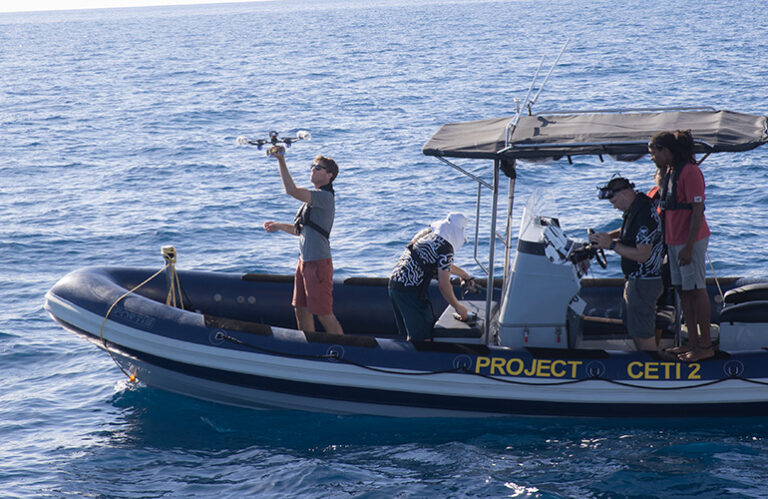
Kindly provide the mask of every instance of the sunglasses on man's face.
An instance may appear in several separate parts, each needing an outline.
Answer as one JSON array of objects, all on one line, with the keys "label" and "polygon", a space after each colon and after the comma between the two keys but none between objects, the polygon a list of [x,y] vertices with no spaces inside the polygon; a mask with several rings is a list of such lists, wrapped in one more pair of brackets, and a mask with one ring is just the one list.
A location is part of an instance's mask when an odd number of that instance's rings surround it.
[{"label": "sunglasses on man's face", "polygon": [[598,189],[598,198],[600,199],[609,200],[613,198],[617,191],[614,191],[614,190],[607,187],[603,187]]},{"label": "sunglasses on man's face", "polygon": [[315,163],[311,165],[311,169],[314,170],[326,170],[327,172],[327,168],[319,164]]},{"label": "sunglasses on man's face", "polygon": [[629,189],[635,186],[632,184],[628,186],[621,187],[614,189],[608,187],[604,187],[598,188],[598,199],[610,200],[614,198],[618,193],[626,189]]}]

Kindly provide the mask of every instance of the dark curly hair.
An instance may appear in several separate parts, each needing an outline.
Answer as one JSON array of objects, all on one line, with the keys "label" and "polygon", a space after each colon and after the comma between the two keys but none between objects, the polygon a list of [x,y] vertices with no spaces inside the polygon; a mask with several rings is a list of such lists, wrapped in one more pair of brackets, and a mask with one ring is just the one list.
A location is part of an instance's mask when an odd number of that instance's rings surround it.
[{"label": "dark curly hair", "polygon": [[649,142],[649,146],[660,146],[669,149],[673,155],[673,166],[679,167],[689,163],[696,163],[694,152],[694,141],[690,130],[675,130],[674,132],[666,131],[659,132],[653,135]]}]

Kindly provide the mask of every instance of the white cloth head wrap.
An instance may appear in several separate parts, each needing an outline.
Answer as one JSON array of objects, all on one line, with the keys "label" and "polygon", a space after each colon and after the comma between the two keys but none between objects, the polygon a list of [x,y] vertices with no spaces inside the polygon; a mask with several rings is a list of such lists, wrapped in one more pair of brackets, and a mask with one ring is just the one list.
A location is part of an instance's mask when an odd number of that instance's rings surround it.
[{"label": "white cloth head wrap", "polygon": [[459,250],[466,241],[465,231],[468,221],[466,217],[460,213],[450,213],[445,219],[430,224],[433,231],[451,244],[455,254]]}]

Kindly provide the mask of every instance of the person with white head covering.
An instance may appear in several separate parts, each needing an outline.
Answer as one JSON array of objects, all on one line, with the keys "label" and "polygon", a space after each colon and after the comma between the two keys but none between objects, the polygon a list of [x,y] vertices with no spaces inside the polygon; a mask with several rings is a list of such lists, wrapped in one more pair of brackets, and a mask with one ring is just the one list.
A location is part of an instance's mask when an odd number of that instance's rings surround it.
[{"label": "person with white head covering", "polygon": [[462,213],[451,213],[443,220],[433,222],[430,226],[435,233],[442,237],[452,245],[455,254],[466,241],[466,237],[465,232],[467,223],[467,219]]},{"label": "person with white head covering", "polygon": [[472,281],[472,277],[464,270],[453,264],[454,254],[466,241],[467,218],[462,213],[450,213],[445,219],[434,222],[427,228],[419,232],[407,246],[396,265],[389,280],[389,292],[399,332],[410,341],[417,340],[422,341],[430,338],[436,318],[427,296],[427,291],[432,279],[437,277],[439,289],[444,299],[451,305],[462,320],[468,320],[467,308],[460,304],[454,293],[450,280],[451,274],[457,275],[465,281]]}]

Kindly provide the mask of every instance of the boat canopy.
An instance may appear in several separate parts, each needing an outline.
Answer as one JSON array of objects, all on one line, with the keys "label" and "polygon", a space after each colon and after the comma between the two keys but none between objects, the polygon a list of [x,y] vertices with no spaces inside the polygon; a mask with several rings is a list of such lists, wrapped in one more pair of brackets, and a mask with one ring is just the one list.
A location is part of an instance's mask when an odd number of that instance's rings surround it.
[{"label": "boat canopy", "polygon": [[764,116],[709,109],[690,110],[612,111],[581,111],[537,114],[529,116],[507,117],[443,125],[422,148],[424,155],[459,158],[544,160],[581,155],[611,155],[621,160],[633,161],[647,154],[647,144],[653,134],[666,130],[690,130],[696,142],[696,152],[733,152],[749,150],[768,142],[768,119]]}]

